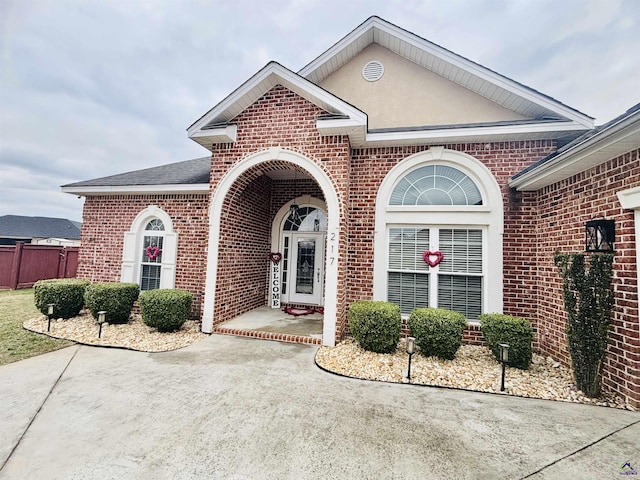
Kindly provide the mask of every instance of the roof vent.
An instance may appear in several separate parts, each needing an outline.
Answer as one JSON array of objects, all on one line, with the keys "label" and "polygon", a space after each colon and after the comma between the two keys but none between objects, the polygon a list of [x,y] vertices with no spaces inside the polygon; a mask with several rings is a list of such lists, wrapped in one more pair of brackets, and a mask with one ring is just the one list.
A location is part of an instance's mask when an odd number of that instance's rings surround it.
[{"label": "roof vent", "polygon": [[364,79],[370,82],[373,82],[378,80],[383,76],[384,72],[384,68],[381,62],[377,61],[370,61],[363,67],[362,74]]}]

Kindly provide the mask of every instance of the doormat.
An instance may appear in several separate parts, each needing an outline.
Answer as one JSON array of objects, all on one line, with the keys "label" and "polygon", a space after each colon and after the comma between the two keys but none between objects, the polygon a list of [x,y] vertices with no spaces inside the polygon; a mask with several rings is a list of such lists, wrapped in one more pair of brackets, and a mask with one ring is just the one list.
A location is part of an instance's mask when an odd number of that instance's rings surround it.
[{"label": "doormat", "polygon": [[283,308],[283,311],[288,314],[294,316],[299,316],[311,314],[315,313],[324,314],[324,307],[320,306],[314,307],[297,307],[289,306]]},{"label": "doormat", "polygon": [[284,311],[288,314],[294,316],[299,316],[311,314],[315,312],[315,309],[311,308],[286,307],[285,306]]}]

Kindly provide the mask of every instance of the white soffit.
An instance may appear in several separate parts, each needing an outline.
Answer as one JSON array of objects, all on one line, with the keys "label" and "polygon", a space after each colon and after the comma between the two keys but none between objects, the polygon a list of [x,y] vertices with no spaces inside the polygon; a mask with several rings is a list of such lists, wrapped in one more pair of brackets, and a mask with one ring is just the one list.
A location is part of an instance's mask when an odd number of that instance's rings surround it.
[{"label": "white soffit", "polygon": [[640,148],[640,109],[634,113],[603,129],[589,138],[569,148],[552,158],[511,179],[508,185],[521,191],[535,191],[629,152]]},{"label": "white soffit", "polygon": [[[226,124],[243,111],[276,85],[281,85],[330,113],[349,117],[350,122],[358,125],[363,131],[368,123],[366,114],[332,94],[305,79],[275,62],[271,62],[262,69],[187,129],[188,137],[209,149],[213,143],[227,143],[225,136],[232,138],[227,132],[221,135],[221,129],[228,128]],[[232,136],[235,141],[235,129]]]},{"label": "white soffit", "polygon": [[376,43],[389,50],[506,108],[532,119],[541,119],[556,118],[560,120],[569,120],[586,129],[592,129],[594,119],[554,99],[499,74],[375,16],[370,18],[298,72],[302,76],[317,84],[347,63],[371,43]]}]

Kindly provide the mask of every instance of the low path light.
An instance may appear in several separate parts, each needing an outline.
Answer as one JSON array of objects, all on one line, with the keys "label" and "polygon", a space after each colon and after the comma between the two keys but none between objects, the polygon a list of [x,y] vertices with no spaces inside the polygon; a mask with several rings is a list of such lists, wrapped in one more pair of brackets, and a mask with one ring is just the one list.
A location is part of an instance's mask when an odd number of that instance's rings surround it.
[{"label": "low path light", "polygon": [[51,303],[46,306],[48,306],[47,315],[48,319],[48,323],[47,332],[51,332],[50,331],[51,320],[54,314],[54,310],[55,304],[53,303]]},{"label": "low path light", "polygon": [[98,338],[101,338],[101,333],[104,322],[105,324],[106,318],[106,311],[99,311],[97,321],[99,325],[99,331]]},{"label": "low path light", "polygon": [[409,382],[410,384],[411,378],[411,364],[412,356],[415,352],[415,337],[408,337],[406,341],[406,351],[409,356],[407,373],[405,377]]},{"label": "low path light", "polygon": [[500,391],[505,391],[505,368],[509,361],[509,350],[510,346],[507,344],[499,343],[500,351],[500,360],[502,364],[501,386]]}]

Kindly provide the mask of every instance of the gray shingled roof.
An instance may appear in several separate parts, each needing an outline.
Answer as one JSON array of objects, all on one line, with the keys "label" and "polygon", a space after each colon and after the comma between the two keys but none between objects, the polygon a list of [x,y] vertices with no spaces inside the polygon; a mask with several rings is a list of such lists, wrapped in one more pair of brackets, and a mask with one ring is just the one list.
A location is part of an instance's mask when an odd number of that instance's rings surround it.
[{"label": "gray shingled roof", "polygon": [[588,131],[575,139],[559,148],[554,152],[531,165],[511,177],[512,179],[516,179],[528,172],[535,169],[548,162],[562,153],[583,143],[595,136],[606,130],[610,127],[624,120],[639,111],[640,111],[640,103],[630,108],[624,113],[620,115],[608,122],[593,129]]},{"label": "gray shingled roof", "polygon": [[206,184],[209,184],[210,172],[210,156],[200,158],[129,172],[63,185],[63,187],[88,187],[111,186],[154,185]]},{"label": "gray shingled roof", "polygon": [[37,217],[33,217],[13,215],[0,216],[0,237],[19,238],[49,238],[80,239],[80,223],[71,221],[63,218]]}]

